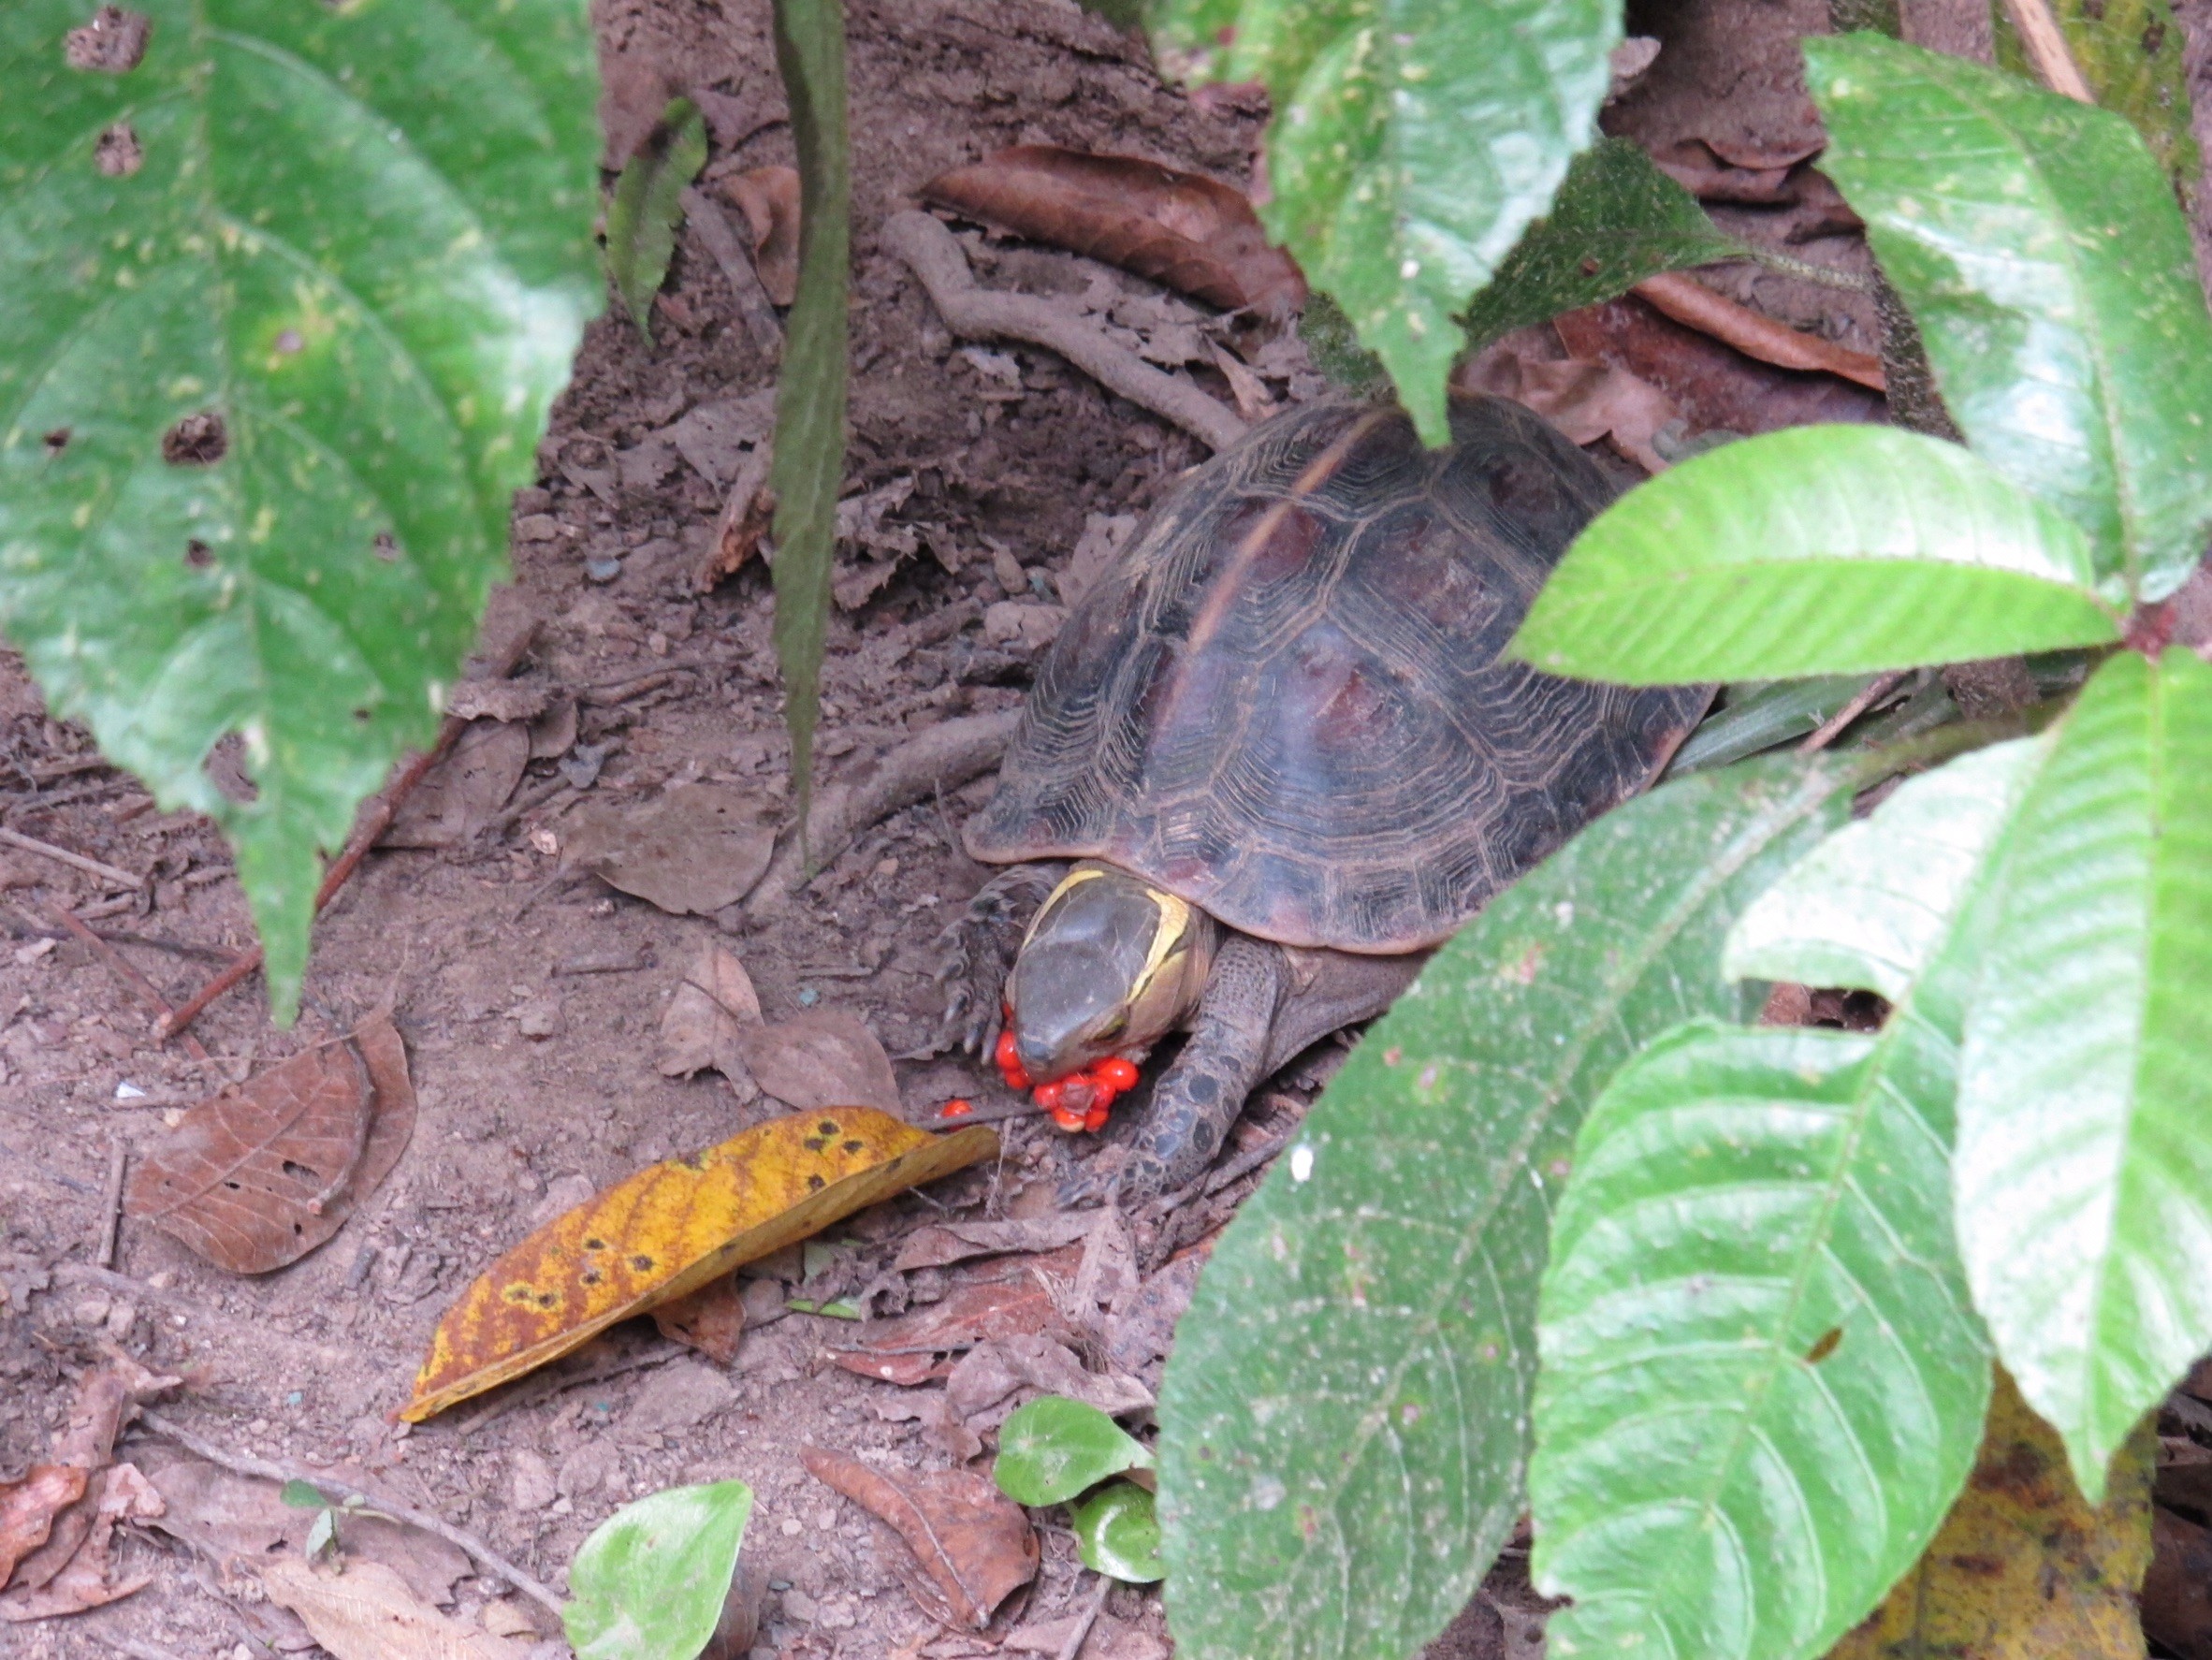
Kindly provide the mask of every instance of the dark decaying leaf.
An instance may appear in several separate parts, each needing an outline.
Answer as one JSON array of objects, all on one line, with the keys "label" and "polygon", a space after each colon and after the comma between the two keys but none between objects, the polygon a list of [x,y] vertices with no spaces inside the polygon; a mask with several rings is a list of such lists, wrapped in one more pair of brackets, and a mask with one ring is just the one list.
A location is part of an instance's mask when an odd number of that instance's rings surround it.
[{"label": "dark decaying leaf", "polygon": [[790,306],[795,299],[798,280],[801,209],[799,174],[790,167],[771,166],[746,170],[723,181],[722,190],[744,215],[751,235],[753,261],[763,287],[776,305]]},{"label": "dark decaying leaf", "polygon": [[465,729],[447,756],[427,775],[404,801],[379,844],[386,847],[436,848],[458,846],[472,839],[504,806],[521,779],[532,752],[531,728],[520,721],[478,718]]},{"label": "dark decaying leaf", "polygon": [[940,175],[922,187],[923,199],[975,219],[1120,267],[1228,310],[1251,308],[1271,318],[1287,317],[1303,303],[1306,286],[1297,266],[1281,249],[1270,246],[1246,196],[1216,181],[1133,156],[1088,153],[1049,145],[1022,145]]},{"label": "dark decaying leaf", "polygon": [[892,1319],[871,1322],[856,1334],[851,1348],[828,1351],[834,1362],[863,1376],[911,1383],[929,1374],[936,1355],[969,1348],[984,1341],[1027,1332],[1042,1333],[1071,1344],[1083,1341],[1054,1300],[1052,1286],[1069,1284],[1080,1271],[1082,1248],[1070,1245],[1042,1257],[1003,1260],[957,1269],[953,1284],[940,1300]]},{"label": "dark decaying leaf", "polygon": [[902,1574],[923,1609],[947,1624],[982,1631],[1004,1598],[1036,1576],[1041,1546],[1023,1510],[983,1477],[964,1469],[904,1473],[895,1478],[838,1453],[806,1445],[800,1460],[815,1477],[889,1523],[907,1543],[926,1579]]},{"label": "dark decaying leaf", "polygon": [[334,1235],[359,1201],[375,1190],[398,1162],[415,1129],[415,1101],[403,1044],[388,1017],[376,1014],[346,1038],[317,1046],[195,1108],[137,1163],[124,1199],[125,1215],[156,1226],[220,1267],[238,1274],[262,1274],[295,1261]]},{"label": "dark decaying leaf", "polygon": [[735,1276],[726,1275],[691,1293],[652,1308],[650,1317],[662,1336],[694,1349],[723,1367],[735,1360],[746,1321],[743,1289]]},{"label": "dark decaying leaf", "polygon": [[779,392],[769,486],[775,499],[774,636],[785,695],[785,717],[792,742],[793,802],[802,838],[809,819],[813,734],[820,711],[819,679],[828,608],[845,444],[850,247],[850,162],[846,117],[845,45],[841,0],[776,0],[773,15],[777,58],[790,109],[802,188],[800,284],[792,312]]},{"label": "dark decaying leaf", "polygon": [[594,801],[576,808],[565,822],[564,863],[589,870],[615,887],[675,914],[715,912],[745,896],[765,869],[774,848],[773,808],[758,794],[706,784],[677,788],[644,805]]},{"label": "dark decaying leaf", "polygon": [[883,1047],[861,1018],[842,1009],[814,1009],[775,1025],[740,1027],[735,1036],[745,1065],[764,1091],[801,1111],[846,1105],[870,1106],[895,1115],[900,1110],[897,1085]]},{"label": "dark decaying leaf", "polygon": [[924,1226],[903,1239],[893,1265],[895,1272],[946,1265],[972,1257],[1009,1252],[1039,1252],[1054,1250],[1087,1236],[1097,1220],[1097,1213],[1073,1211],[1041,1216],[994,1221],[959,1221]]},{"label": "dark decaying leaf", "polygon": [[664,280],[674,252],[676,228],[681,222],[680,194],[706,163],[707,151],[704,118],[688,98],[671,100],[659,121],[625,162],[606,211],[606,258],[615,284],[638,329],[650,340],[650,307]]}]

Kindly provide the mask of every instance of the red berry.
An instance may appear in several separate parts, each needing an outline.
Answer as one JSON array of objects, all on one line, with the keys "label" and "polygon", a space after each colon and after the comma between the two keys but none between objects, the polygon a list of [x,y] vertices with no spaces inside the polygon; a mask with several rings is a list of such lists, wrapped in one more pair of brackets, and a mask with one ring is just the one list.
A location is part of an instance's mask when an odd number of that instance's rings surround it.
[{"label": "red berry", "polygon": [[940,1111],[940,1116],[948,1118],[968,1115],[973,1112],[973,1103],[967,1099],[954,1099],[948,1101]]},{"label": "red berry", "polygon": [[1091,1109],[1084,1118],[1084,1129],[1094,1133],[1102,1129],[1108,1121],[1110,1114],[1107,1102],[1101,1102]]},{"label": "red berry", "polygon": [[1052,1116],[1056,1126],[1064,1131],[1071,1133],[1079,1132],[1085,1128],[1085,1121],[1083,1115],[1070,1112],[1062,1107],[1052,1111]]},{"label": "red berry", "polygon": [[1135,1085],[1139,1078],[1138,1068],[1125,1057],[1113,1056],[1101,1061],[1096,1069],[1096,1076],[1117,1092],[1127,1091]]},{"label": "red berry", "polygon": [[1049,1112],[1056,1114],[1066,1109],[1064,1081],[1039,1085],[1032,1091],[1033,1099],[1038,1106]]}]

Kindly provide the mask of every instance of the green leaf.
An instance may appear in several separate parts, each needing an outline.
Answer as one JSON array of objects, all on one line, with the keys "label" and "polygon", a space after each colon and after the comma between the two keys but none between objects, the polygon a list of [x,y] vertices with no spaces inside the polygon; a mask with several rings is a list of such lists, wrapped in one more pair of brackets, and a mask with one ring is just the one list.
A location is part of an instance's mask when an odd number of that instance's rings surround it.
[{"label": "green leaf", "polygon": [[1161,1537],[1153,1494],[1129,1482],[1114,1482],[1075,1507],[1070,1518],[1083,1563],[1094,1571],[1128,1582],[1143,1583],[1160,1580],[1166,1573],[1159,1555]]},{"label": "green leaf", "polygon": [[1870,245],[1916,321],[1946,405],[1977,453],[2016,485],[2072,517],[2089,537],[2110,597],[2162,598],[2181,584],[2212,534],[2212,328],[2197,282],[2189,236],[2160,169],[2127,122],[1992,70],[1869,35],[1805,41],[1810,85],[1832,138],[1823,164],[1868,223]]},{"label": "green leaf", "polygon": [[1297,1143],[1221,1237],[1180,1326],[1161,1391],[1160,1482],[1171,1624],[1185,1660],[1240,1660],[1248,1655],[1403,1660],[1458,1614],[1519,1516],[1535,1358],[1535,1312],[1553,1198],[1584,1109],[1618,1064],[1648,1039],[1693,1015],[1749,1018],[1757,1003],[1716,972],[1721,942],[1736,913],[1845,816],[1857,771],[1829,756],[1809,765],[1783,758],[1666,785],[1601,819],[1488,905],[1365,1038],[1305,1120]]},{"label": "green leaf", "polygon": [[329,1507],[334,1502],[311,1483],[301,1479],[295,1478],[284,1481],[280,1491],[280,1500],[287,1507],[305,1509],[322,1509]]},{"label": "green leaf", "polygon": [[1025,1506],[1046,1506],[1069,1501],[1101,1481],[1129,1469],[1154,1467],[1154,1455],[1099,1408],[1066,1397],[1047,1395],[1036,1399],[1011,1414],[1001,1428],[993,1476],[1002,1493]]},{"label": "green leaf", "polygon": [[564,1631],[579,1660],[689,1660],[704,1649],[720,1619],[754,1497],[744,1482],[730,1480],[664,1490],[625,1506],[594,1530],[578,1550],[569,1574],[574,1599],[563,1609]]},{"label": "green leaf", "polygon": [[1659,1041],[1617,1071],[1582,1127],[1543,1286],[1531,1497],[1536,1531],[1532,1574],[1545,1594],[1573,1596],[1546,1631],[1553,1653],[1697,1655],[1702,1660],[1790,1660],[1819,1654],[1875,1606],[1935,1533],[1974,1463],[1988,1393],[1989,1366],[1949,1237],[1948,1097],[1918,1103],[1885,1063],[1898,1041],[1801,1028],[1726,1029],[1697,1023]]},{"label": "green leaf", "polygon": [[[66,67],[63,37],[94,11],[80,0],[15,0],[0,11],[0,616],[57,716],[84,721],[110,759],[144,779],[162,807],[207,812],[225,826],[264,943],[272,1005],[288,1021],[305,964],[319,849],[336,849],[400,752],[429,741],[490,586],[504,571],[510,493],[531,477],[535,444],[602,285],[589,232],[596,206],[593,47],[583,0],[338,7],[277,0],[138,0],[153,25],[145,59],[124,75]],[[226,735],[240,735],[255,798],[229,801],[201,764]],[[110,143],[101,170],[99,136],[127,123],[140,161]]]},{"label": "green leaf", "polygon": [[1731,764],[1814,731],[1873,683],[1874,676],[1846,675],[1769,682],[1745,682],[1724,688],[1724,703],[1707,716],[1676,753],[1667,774],[1678,777]]},{"label": "green leaf", "polygon": [[[2128,119],[2159,163],[2176,199],[2187,205],[2194,202],[2203,164],[2191,128],[2191,109],[2184,56],[2185,36],[2167,0],[2050,0],[2051,9],[2097,104]],[[1990,7],[1998,63],[2013,74],[2032,80],[2036,79],[2004,6]]]},{"label": "green leaf", "polygon": [[1240,14],[1225,74],[1265,81],[1276,101],[1268,151],[1272,197],[1259,211],[1271,237],[1289,249],[1313,284],[1337,299],[1365,345],[1382,358],[1426,443],[1447,442],[1446,379],[1463,339],[1452,318],[1498,270],[1529,223],[1550,206],[1573,157],[1595,137],[1595,116],[1609,83],[1609,53],[1623,33],[1618,0],[1248,0]]},{"label": "green leaf", "polygon": [[1153,48],[1164,74],[1172,79],[1194,83],[1219,80],[1227,66],[1228,45],[1236,31],[1244,0],[1152,0],[1147,25]]},{"label": "green leaf", "polygon": [[1564,312],[1616,298],[1651,275],[1744,256],[1744,246],[1716,227],[1689,191],[1659,169],[1638,145],[1626,138],[1605,138],[1574,160],[1550,212],[1530,226],[1490,284],[1477,295],[1465,314],[1466,347],[1477,351],[1514,329],[1541,323]]},{"label": "green leaf", "polygon": [[615,285],[641,334],[651,341],[650,308],[664,281],[683,215],[679,196],[706,162],[707,143],[704,116],[688,98],[677,97],[668,104],[662,118],[623,166],[606,212],[606,257]]},{"label": "green leaf", "polygon": [[1760,978],[1819,986],[1864,988],[1900,1003],[1949,935],[1959,896],[1974,882],[2021,793],[2048,746],[2044,740],[2024,738],[1979,750],[1903,783],[1872,814],[1836,832],[1757,899],[1732,927],[1724,951],[1723,972],[1730,979]]},{"label": "green leaf", "polygon": [[843,473],[847,386],[850,182],[842,0],[774,0],[774,30],[778,61],[790,108],[801,184],[800,272],[779,380],[770,482],[777,498],[774,634],[785,695],[798,833],[804,837],[809,811],[813,734],[819,713],[819,684],[835,546],[836,508]]},{"label": "green leaf", "polygon": [[2090,587],[2088,548],[2070,521],[2015,488],[1964,448],[1887,426],[1800,427],[1748,439],[1690,459],[1627,493],[1584,530],[1543,589],[1506,653],[1552,673],[1637,685],[1839,674],[1950,662],[2117,639],[2117,620]]},{"label": "green leaf", "polygon": [[1384,385],[1389,377],[1380,360],[1360,344],[1352,326],[1336,303],[1324,293],[1313,292],[1299,318],[1298,332],[1308,347],[1315,367],[1336,386],[1364,395]]},{"label": "green leaf", "polygon": [[2131,651],[2109,659],[2081,692],[1997,849],[2001,888],[1983,953],[1982,984],[1965,1023],[1956,1161],[1957,1229],[1976,1303],[2025,1397],[2064,1437],[2076,1481],[2093,1501],[2103,1493],[2107,1462],[2141,1417],[2212,1343],[2212,1046],[2204,1004],[2212,982],[2212,669],[2178,648],[2154,664]]}]

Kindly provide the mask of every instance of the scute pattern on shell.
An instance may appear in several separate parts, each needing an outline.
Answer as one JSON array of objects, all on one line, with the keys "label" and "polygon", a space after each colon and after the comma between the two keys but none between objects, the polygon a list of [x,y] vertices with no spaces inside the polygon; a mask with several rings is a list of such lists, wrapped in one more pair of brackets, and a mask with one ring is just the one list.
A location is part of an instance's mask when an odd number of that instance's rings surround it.
[{"label": "scute pattern on shell", "polygon": [[1177,488],[1078,604],[1043,662],[992,802],[967,826],[968,851],[984,862],[1095,856],[1130,869],[1244,931],[1288,944],[1387,954],[1434,944],[1586,822],[1640,790],[1706,706],[1709,688],[1626,689],[1562,679],[1495,660],[1565,546],[1615,492],[1594,461],[1529,411],[1499,400],[1455,400],[1451,446],[1426,452],[1403,414],[1334,400],[1275,416]]}]

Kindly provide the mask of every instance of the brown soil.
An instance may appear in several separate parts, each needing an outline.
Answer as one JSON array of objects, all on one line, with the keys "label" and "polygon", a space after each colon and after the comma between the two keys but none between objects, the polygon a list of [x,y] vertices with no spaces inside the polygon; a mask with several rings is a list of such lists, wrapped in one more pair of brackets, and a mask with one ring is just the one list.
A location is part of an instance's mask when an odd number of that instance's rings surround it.
[{"label": "brown soil", "polygon": [[[959,1657],[990,1650],[925,1618],[899,1582],[893,1540],[798,1466],[796,1449],[816,1442],[893,1467],[951,1462],[896,1401],[910,1392],[827,1365],[820,1351],[850,1326],[797,1314],[749,1332],[727,1373],[687,1356],[529,1400],[479,1425],[474,1402],[413,1433],[392,1424],[440,1312],[499,1250],[579,1196],[667,1155],[716,1143],[780,1109],[716,1077],[663,1078],[652,1065],[661,1011],[700,944],[719,939],[742,956],[771,1021],[819,1005],[858,1012],[895,1056],[925,1048],[938,1020],[931,939],[982,878],[951,834],[987,779],[870,828],[781,916],[674,916],[591,881],[555,882],[565,812],[583,800],[643,803],[675,783],[711,781],[784,797],[786,755],[765,579],[757,563],[702,598],[689,588],[722,492],[655,437],[692,408],[772,385],[711,256],[686,232],[648,345],[612,311],[593,327],[517,517],[517,580],[548,619],[522,678],[585,700],[577,743],[604,750],[597,779],[578,790],[550,757],[535,762],[516,800],[542,803],[454,850],[376,853],[319,924],[299,1026],[272,1029],[252,982],[198,1021],[210,1062],[152,1042],[143,1008],[81,944],[54,938],[47,905],[91,906],[89,881],[23,852],[0,857],[0,1474],[20,1471],[65,1418],[71,1376],[111,1341],[189,1381],[169,1411],[230,1450],[367,1479],[471,1531],[554,1584],[581,1538],[620,1502],[672,1484],[739,1477],[758,1493],[746,1552],[772,1584],[755,1654]],[[855,153],[851,489],[895,488],[888,536],[840,573],[887,578],[830,623],[820,759],[827,783],[942,718],[1010,706],[1026,686],[1034,640],[990,638],[981,614],[1009,597],[1044,607],[1092,517],[1139,514],[1201,454],[1196,443],[1034,350],[962,350],[875,231],[931,175],[1017,141],[1140,154],[1246,185],[1261,112],[1230,99],[1201,107],[1159,82],[1143,50],[1065,0],[866,0],[848,7]],[[153,1229],[125,1225],[110,1281],[66,1272],[93,1258],[111,1142],[145,1145],[209,1089],[341,1032],[389,997],[408,1047],[422,1111],[405,1159],[333,1241],[291,1268],[251,1280],[223,1274]],[[140,937],[120,948],[174,1002],[252,934],[221,837],[191,815],[161,815],[131,779],[100,766],[82,735],[51,721],[12,659],[0,668],[0,822],[26,834],[156,877],[143,902],[99,924]],[[1650,3],[1631,24],[1668,39],[1655,76],[1612,120],[1652,144],[1700,134],[1780,147],[1812,122],[1783,52],[1795,31],[1820,24],[1816,0]],[[619,119],[656,109],[667,87],[705,89],[716,140],[708,177],[792,158],[762,0],[600,0],[599,23]],[[303,1645],[298,1625],[152,1536],[119,1548],[154,1584],[101,1612],[0,1631],[0,1651],[32,1659],[110,1654],[121,1638],[196,1660]],[[1006,1124],[1004,1159],[860,1218],[843,1232],[880,1242],[945,1206],[1017,1216],[1052,1208],[1055,1185],[1093,1150],[1028,1117]],[[1198,314],[1142,281],[1068,255],[969,237],[980,279],[1071,298],[1109,283],[1117,317],[1161,347]],[[1459,1660],[1523,1653],[1533,1606],[1509,1557],[1492,1608],[1474,1609],[1436,1651]],[[1834,292],[1746,274],[1741,291],[1771,311],[1868,347],[1867,322]],[[905,1109],[919,1121],[953,1095],[1010,1103],[989,1071],[956,1056],[898,1063]],[[1084,1653],[1128,1660],[1166,1653],[1157,1593],[1117,1589]],[[1050,1620],[1088,1598],[1066,1531],[1047,1529],[1041,1579],[1011,1618]],[[1277,1115],[1308,1099],[1326,1055],[1273,1098]],[[455,1609],[472,1618],[503,1587],[463,1578]],[[650,1327],[614,1333],[599,1355],[651,1352]],[[1296,353],[1278,354],[1277,396],[1309,386]]]}]

